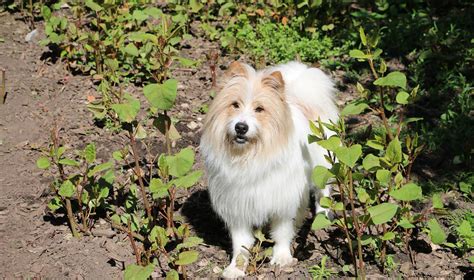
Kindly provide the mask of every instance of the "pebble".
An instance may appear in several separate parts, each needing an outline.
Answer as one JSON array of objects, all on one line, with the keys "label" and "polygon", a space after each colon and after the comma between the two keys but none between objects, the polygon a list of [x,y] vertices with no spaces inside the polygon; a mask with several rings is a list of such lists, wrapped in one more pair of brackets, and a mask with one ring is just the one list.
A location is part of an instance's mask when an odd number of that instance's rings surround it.
[{"label": "pebble", "polygon": [[223,269],[217,266],[216,266],[212,269],[213,273],[217,274],[221,274],[223,270],[221,270]]},{"label": "pebble", "polygon": [[38,33],[37,29],[34,29],[25,36],[25,40],[26,42],[30,42],[34,40],[37,37]]},{"label": "pebble", "polygon": [[192,121],[191,122],[187,124],[187,127],[192,130],[194,130],[200,126],[196,123],[197,122]]},{"label": "pebble", "polygon": [[93,229],[92,232],[93,235],[96,236],[103,236],[109,238],[111,238],[115,236],[116,234],[116,232],[110,229]]}]

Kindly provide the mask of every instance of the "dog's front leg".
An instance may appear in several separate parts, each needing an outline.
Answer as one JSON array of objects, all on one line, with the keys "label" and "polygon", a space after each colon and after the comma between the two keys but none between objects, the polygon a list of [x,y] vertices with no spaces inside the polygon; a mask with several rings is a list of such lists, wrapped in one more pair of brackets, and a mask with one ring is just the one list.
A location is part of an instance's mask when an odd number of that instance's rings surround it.
[{"label": "dog's front leg", "polygon": [[272,259],[270,263],[279,265],[284,266],[292,264],[298,261],[294,258],[292,256],[290,248],[292,240],[295,234],[295,230],[294,223],[293,219],[289,218],[280,218],[276,219],[272,222],[272,227],[271,234],[272,238],[275,242],[273,249],[273,255]]},{"label": "dog's front leg", "polygon": [[243,226],[231,226],[229,230],[231,235],[233,248],[233,256],[230,265],[224,270],[223,275],[224,278],[236,278],[245,276],[245,271],[248,264],[249,253],[247,249],[249,249],[253,246],[254,238],[251,227]]}]

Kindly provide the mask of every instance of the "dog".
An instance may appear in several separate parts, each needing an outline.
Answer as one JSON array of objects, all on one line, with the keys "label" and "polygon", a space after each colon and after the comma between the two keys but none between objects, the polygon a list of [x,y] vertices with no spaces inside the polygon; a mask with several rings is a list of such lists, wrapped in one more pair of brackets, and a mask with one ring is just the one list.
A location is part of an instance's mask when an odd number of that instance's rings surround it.
[{"label": "dog", "polygon": [[[330,167],[324,156],[328,152],[316,143],[309,144],[310,120],[334,121],[338,120],[338,109],[334,101],[334,86],[330,78],[319,69],[310,67],[298,62],[291,62],[258,71],[246,64],[238,62],[232,62],[218,84],[218,91],[204,120],[200,146],[208,178],[208,188],[213,209],[224,221],[231,235],[233,252],[231,263],[222,273],[225,278],[244,277],[249,255],[248,249],[254,244],[253,228],[270,224],[270,233],[274,244],[271,264],[286,266],[296,262],[292,255],[290,248],[297,229],[302,223],[309,203],[310,189],[316,190],[318,197],[330,195],[330,187],[317,191],[310,178],[315,165]],[[326,210],[316,205],[317,212]]]}]

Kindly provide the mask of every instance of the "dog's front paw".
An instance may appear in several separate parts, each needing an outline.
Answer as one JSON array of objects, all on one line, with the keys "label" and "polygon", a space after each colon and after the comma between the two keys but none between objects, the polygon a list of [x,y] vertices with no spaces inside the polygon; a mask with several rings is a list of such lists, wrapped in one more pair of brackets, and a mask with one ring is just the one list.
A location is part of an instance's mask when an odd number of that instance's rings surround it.
[{"label": "dog's front paw", "polygon": [[293,257],[292,257],[291,253],[285,253],[278,253],[274,254],[271,260],[270,264],[273,265],[278,265],[281,267],[282,267],[295,264],[297,263],[297,259]]},{"label": "dog's front paw", "polygon": [[222,276],[225,278],[233,279],[246,276],[245,275],[245,271],[241,270],[235,266],[231,265],[229,265],[223,272]]}]

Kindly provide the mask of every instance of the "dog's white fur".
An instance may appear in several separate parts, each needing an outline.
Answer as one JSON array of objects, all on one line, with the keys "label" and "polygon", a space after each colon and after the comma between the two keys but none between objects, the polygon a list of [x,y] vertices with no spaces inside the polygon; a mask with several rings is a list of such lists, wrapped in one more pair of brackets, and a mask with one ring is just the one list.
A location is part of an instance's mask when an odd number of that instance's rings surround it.
[{"label": "dog's white fur", "polygon": [[[253,228],[269,223],[271,227],[271,237],[275,242],[271,263],[284,266],[295,262],[290,250],[292,240],[295,235],[296,229],[302,222],[308,205],[310,189],[314,189],[311,178],[312,169],[316,165],[329,166],[323,155],[328,153],[317,144],[308,144],[307,136],[310,134],[309,121],[319,118],[323,121],[336,120],[338,116],[338,110],[333,100],[334,89],[332,80],[319,69],[309,68],[300,62],[292,62],[258,71],[246,64],[234,62],[224,77],[220,91],[211,106],[205,122],[200,147],[204,159],[209,181],[209,191],[213,208],[225,222],[230,232],[233,246],[233,255],[231,263],[224,271],[223,276],[227,278],[245,276],[244,267],[237,267],[237,258],[240,254],[246,262],[249,252],[244,248],[250,248],[254,244]],[[243,144],[235,142],[235,124],[242,121],[248,125],[247,142]],[[329,186],[316,196],[328,196],[330,192]],[[263,112],[256,111],[255,104],[263,106]],[[316,211],[325,211],[318,206]]]}]

